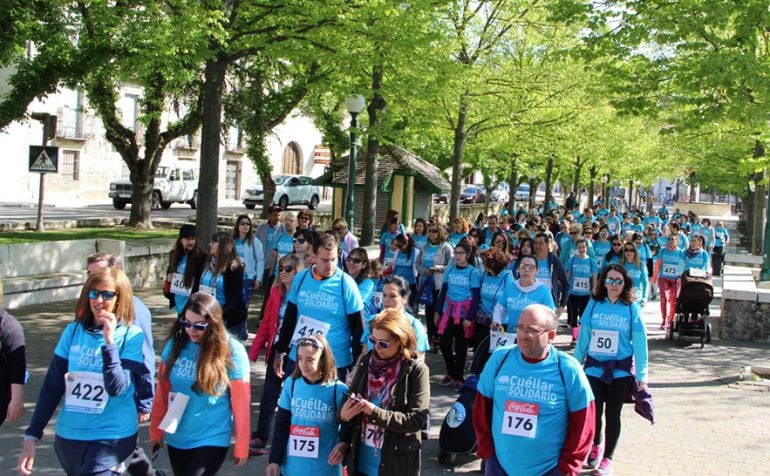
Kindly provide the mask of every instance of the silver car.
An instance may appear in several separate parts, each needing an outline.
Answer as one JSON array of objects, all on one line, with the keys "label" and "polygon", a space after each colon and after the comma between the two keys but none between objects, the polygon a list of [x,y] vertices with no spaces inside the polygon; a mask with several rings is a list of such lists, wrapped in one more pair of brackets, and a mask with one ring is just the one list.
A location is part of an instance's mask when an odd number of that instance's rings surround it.
[{"label": "silver car", "polygon": [[[273,204],[277,204],[284,209],[291,205],[305,205],[312,210],[316,208],[320,200],[320,187],[312,184],[312,178],[307,176],[291,175],[282,175],[275,178],[276,187],[276,191],[273,198]],[[264,193],[262,184],[256,184],[246,189],[243,202],[247,209],[254,209],[256,205],[264,203]]]}]

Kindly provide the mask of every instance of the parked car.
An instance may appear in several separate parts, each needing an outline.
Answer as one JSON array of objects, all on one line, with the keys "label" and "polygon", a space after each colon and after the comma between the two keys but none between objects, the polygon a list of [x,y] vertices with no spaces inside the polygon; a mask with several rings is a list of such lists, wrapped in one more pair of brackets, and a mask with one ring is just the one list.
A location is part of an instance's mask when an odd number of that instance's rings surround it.
[{"label": "parked car", "polygon": [[[309,209],[314,210],[320,201],[321,192],[319,187],[312,184],[312,178],[307,176],[291,175],[282,175],[275,178],[276,188],[272,204],[276,204],[280,206],[284,209],[291,205],[307,205]],[[244,205],[249,209],[254,209],[257,203],[264,203],[264,192],[262,184],[256,184],[249,187],[245,190],[245,196],[243,200]]]},{"label": "parked car", "polygon": [[486,201],[486,195],[484,187],[479,185],[472,185],[467,187],[461,192],[460,197],[460,203],[478,203]]},{"label": "parked car", "polygon": [[[155,174],[152,196],[152,209],[162,208],[167,210],[173,202],[189,204],[193,210],[197,208],[198,182],[194,169],[168,166],[159,166]],[[132,186],[130,180],[125,179],[111,182],[108,195],[113,201],[114,209],[123,209],[131,202]]]},{"label": "parked car", "polygon": [[518,201],[524,201],[529,199],[530,193],[530,185],[527,183],[523,183],[518,186],[514,198]]},{"label": "parked car", "polygon": [[439,204],[444,203],[444,204],[448,203],[449,199],[449,194],[447,193],[439,193],[433,195],[433,202]]},{"label": "parked car", "polygon": [[493,202],[507,202],[509,199],[509,188],[508,184],[501,183],[493,190],[490,196],[490,200]]}]

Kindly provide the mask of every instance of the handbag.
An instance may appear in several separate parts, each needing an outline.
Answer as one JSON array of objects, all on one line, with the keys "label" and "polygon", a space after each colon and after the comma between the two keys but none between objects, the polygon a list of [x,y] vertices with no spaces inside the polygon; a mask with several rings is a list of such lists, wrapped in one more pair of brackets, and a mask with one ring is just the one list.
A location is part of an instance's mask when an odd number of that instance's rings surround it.
[{"label": "handbag", "polygon": [[433,304],[434,296],[435,285],[432,275],[424,280],[420,289],[417,296],[417,302],[424,305],[429,306]]}]

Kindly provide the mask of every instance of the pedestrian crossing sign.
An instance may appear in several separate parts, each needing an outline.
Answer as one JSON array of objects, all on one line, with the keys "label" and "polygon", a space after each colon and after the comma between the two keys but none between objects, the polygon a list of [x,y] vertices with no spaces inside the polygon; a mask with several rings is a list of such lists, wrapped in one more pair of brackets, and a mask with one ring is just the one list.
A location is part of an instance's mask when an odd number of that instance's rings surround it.
[{"label": "pedestrian crossing sign", "polygon": [[29,172],[50,173],[58,173],[58,147],[34,146],[30,146],[29,153]]}]

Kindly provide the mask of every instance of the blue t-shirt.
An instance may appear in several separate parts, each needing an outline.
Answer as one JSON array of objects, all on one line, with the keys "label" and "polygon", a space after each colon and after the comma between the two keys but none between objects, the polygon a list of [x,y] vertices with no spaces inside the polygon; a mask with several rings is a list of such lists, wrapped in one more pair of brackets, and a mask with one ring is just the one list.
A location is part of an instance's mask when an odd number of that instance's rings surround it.
[{"label": "blue t-shirt", "polygon": [[302,377],[285,381],[277,406],[291,412],[291,423],[285,458],[281,466],[281,473],[287,475],[342,476],[342,465],[329,465],[327,461],[329,455],[339,441],[339,422],[336,412],[341,408],[345,393],[348,389],[347,385],[339,381],[325,384],[321,383],[310,384]]},{"label": "blue t-shirt", "polygon": [[[72,379],[70,391],[65,390],[64,402],[56,420],[56,434],[64,438],[83,441],[120,439],[134,435],[138,432],[137,407],[134,399],[135,385],[129,378],[129,385],[119,395],[113,396],[108,395],[104,381],[102,347],[106,344],[102,331],[89,331],[81,323],[73,322],[66,326],[54,351],[55,355],[67,361],[67,371],[69,376],[82,375],[84,380]],[[118,325],[114,333],[114,344],[117,348],[121,360],[131,360],[143,366],[143,331],[137,326]],[[106,404],[100,409],[95,407],[106,400]]]},{"label": "blue t-shirt", "polygon": [[416,247],[419,251],[420,250],[428,243],[428,239],[427,235],[425,235],[411,234],[412,238],[415,244],[415,249]]},{"label": "blue t-shirt", "polygon": [[418,252],[416,248],[412,248],[411,252],[407,254],[407,253],[400,251],[396,254],[394,265],[393,274],[402,277],[410,284],[416,284],[416,279],[414,265]]},{"label": "blue t-shirt", "polygon": [[605,267],[605,256],[612,248],[610,239],[603,242],[600,240],[593,240],[593,246],[596,256],[596,261],[598,269],[601,270]]},{"label": "blue t-shirt", "polygon": [[724,247],[725,243],[729,238],[729,233],[727,229],[723,227],[715,227],[715,234],[714,232],[715,240],[715,247]]},{"label": "blue t-shirt", "polygon": [[537,281],[543,283],[550,291],[552,284],[552,280],[550,263],[548,257],[543,259],[537,259],[537,272],[535,277]]},{"label": "blue t-shirt", "polygon": [[[174,296],[175,307],[177,314],[181,314],[185,306],[189,299],[189,295],[175,293]],[[179,261],[177,267],[176,272],[183,276],[188,262],[188,256],[184,254]]]},{"label": "blue t-shirt", "polygon": [[434,266],[434,262],[436,254],[440,248],[440,244],[429,244],[422,249],[422,266],[427,269],[433,268],[431,267]]},{"label": "blue t-shirt", "polygon": [[224,306],[226,302],[226,298],[224,288],[224,280],[222,274],[218,274],[215,278],[210,269],[206,268],[201,276],[200,285],[200,292],[207,294],[213,295],[221,306]]},{"label": "blue t-shirt", "polygon": [[658,276],[667,279],[678,279],[682,273],[684,264],[684,254],[682,250],[677,248],[672,251],[667,247],[661,249],[657,256],[658,259],[662,261],[659,270]]},{"label": "blue t-shirt", "polygon": [[[574,356],[579,362],[583,362],[588,355],[601,362],[622,360],[633,355],[638,381],[648,381],[648,354],[646,330],[639,305],[635,302],[629,305],[618,302],[614,304],[608,300],[596,301],[592,299],[587,306],[586,310],[581,319],[581,326],[577,344],[575,349]],[[590,367],[585,369],[585,373],[589,376],[600,378],[603,372],[601,367]],[[613,369],[613,378],[628,377],[630,373],[617,369]]]},{"label": "blue t-shirt", "polygon": [[[620,217],[616,216],[607,218],[606,221],[611,235],[617,234],[620,230],[621,221]],[[598,249],[597,252],[598,254]]]},{"label": "blue t-shirt", "polygon": [[294,253],[294,240],[293,235],[289,235],[282,231],[279,235],[276,240],[273,248],[277,253],[277,257],[275,266],[274,270],[274,274],[277,278],[278,274],[278,263],[283,256]]},{"label": "blue t-shirt", "polygon": [[581,259],[577,256],[574,256],[569,259],[564,271],[570,275],[570,295],[584,296],[592,294],[593,280],[593,276],[598,273],[598,268],[595,260],[587,256]]},{"label": "blue t-shirt", "polygon": [[456,247],[459,243],[467,234],[466,232],[458,233],[453,231],[450,235],[447,241],[453,248]]},{"label": "blue t-shirt", "polygon": [[400,229],[394,234],[387,230],[381,233],[380,240],[380,244],[384,249],[385,253],[382,261],[384,269],[389,267],[392,263],[395,255],[395,252],[391,250],[391,244],[394,238],[402,233]]},{"label": "blue t-shirt", "polygon": [[639,266],[633,263],[625,263],[624,267],[632,281],[632,286],[635,291],[635,295],[642,303],[646,302],[648,293],[649,283],[648,284],[647,267],[641,261]]},{"label": "blue t-shirt", "polygon": [[506,311],[501,323],[509,327],[509,332],[515,332],[515,328],[518,324],[519,318],[524,308],[531,304],[542,304],[556,311],[556,306],[554,302],[550,287],[536,281],[534,284],[525,288],[520,286],[519,281],[509,280],[503,291],[499,293],[496,304],[503,307]]},{"label": "blue t-shirt", "polygon": [[[329,343],[335,357],[336,363],[339,368],[346,367],[353,363],[350,329],[347,316],[363,310],[363,301],[357,285],[354,279],[338,268],[331,277],[319,280],[315,279],[312,274],[312,269],[306,269],[297,274],[294,279],[287,300],[297,306],[297,326],[301,325],[300,321],[303,315],[331,326],[325,336]],[[296,361],[296,348],[292,347],[290,358]]]},{"label": "blue t-shirt", "polygon": [[[230,389],[226,387],[220,396],[211,395],[196,391],[192,388],[196,380],[196,373],[200,347],[197,343],[188,340],[174,363],[169,375],[170,391],[187,395],[189,399],[176,432],[172,434],[164,434],[165,439],[173,448],[190,449],[206,446],[229,447],[233,426],[233,419]],[[229,381],[244,380],[249,377],[250,367],[247,354],[243,345],[228,335],[228,342],[233,368],[228,370]],[[170,340],[166,345],[161,356],[162,361],[168,364],[173,344]]]},{"label": "blue t-shirt", "polygon": [[689,252],[685,252],[682,254],[683,258],[683,272],[694,268],[709,273],[711,266],[709,253],[701,248],[700,250],[691,257]]},{"label": "blue t-shirt", "polygon": [[486,272],[481,275],[481,287],[480,291],[481,299],[479,306],[480,310],[487,315],[492,316],[497,299],[500,293],[504,291],[509,282],[514,279],[510,270],[503,270],[496,277]]},{"label": "blue t-shirt", "polygon": [[480,376],[477,389],[479,394],[493,401],[491,428],[496,457],[507,474],[514,475],[542,475],[557,466],[567,432],[569,414],[586,409],[594,399],[587,379],[580,365],[575,359],[551,346],[549,354],[544,360],[532,364],[524,360],[518,346],[499,348],[493,353]]},{"label": "blue t-shirt", "polygon": [[367,278],[358,284],[358,286],[364,306],[364,312],[367,324],[374,316],[378,312],[378,302],[381,307],[382,297],[381,291],[377,296],[374,295],[375,287],[375,283],[371,278]]},{"label": "blue t-shirt", "polygon": [[444,277],[444,281],[447,285],[447,291],[446,295],[448,299],[454,302],[461,302],[472,298],[473,294],[472,289],[480,287],[481,283],[479,274],[477,269],[470,265],[462,268],[455,265],[449,268]]}]

